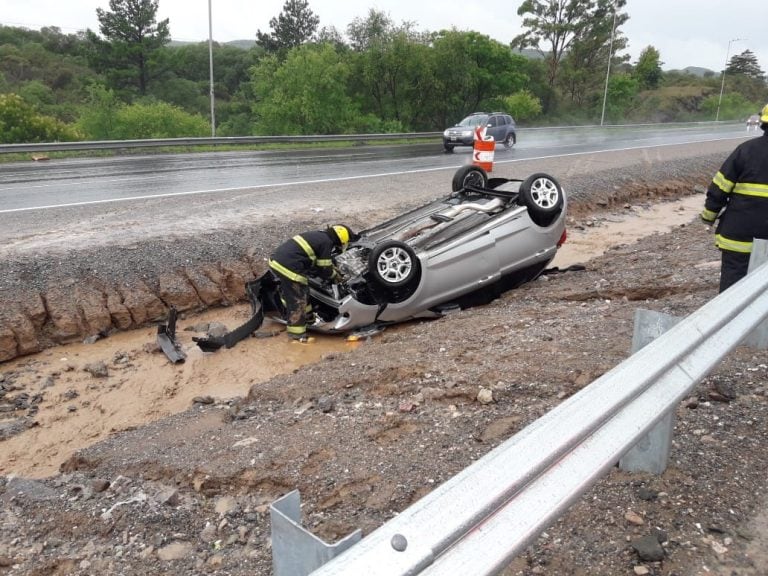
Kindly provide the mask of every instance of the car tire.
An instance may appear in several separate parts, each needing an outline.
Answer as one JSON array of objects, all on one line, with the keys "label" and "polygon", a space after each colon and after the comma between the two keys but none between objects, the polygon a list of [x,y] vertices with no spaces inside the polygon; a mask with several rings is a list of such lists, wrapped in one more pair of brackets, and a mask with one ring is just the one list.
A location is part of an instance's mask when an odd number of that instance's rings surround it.
[{"label": "car tire", "polygon": [[539,226],[547,226],[552,223],[562,210],[564,203],[564,194],[562,188],[555,178],[545,173],[535,173],[524,180],[520,187],[520,197],[523,204],[528,210],[530,218]]},{"label": "car tire", "polygon": [[444,149],[445,153],[451,153],[454,151],[454,147],[456,146],[449,144],[444,144]]},{"label": "car tire", "polygon": [[409,286],[416,282],[420,275],[420,264],[415,252],[412,247],[402,241],[391,240],[382,243],[371,252],[369,263],[369,269],[372,276],[379,285],[389,289],[395,289]]},{"label": "car tire", "polygon": [[467,165],[459,168],[452,178],[452,191],[456,192],[470,186],[477,188],[483,188],[487,187],[488,181],[488,176],[485,170],[479,166],[471,165]]},{"label": "car tire", "polygon": [[507,149],[511,149],[516,143],[516,135],[513,133],[509,133],[503,141],[503,146]]}]

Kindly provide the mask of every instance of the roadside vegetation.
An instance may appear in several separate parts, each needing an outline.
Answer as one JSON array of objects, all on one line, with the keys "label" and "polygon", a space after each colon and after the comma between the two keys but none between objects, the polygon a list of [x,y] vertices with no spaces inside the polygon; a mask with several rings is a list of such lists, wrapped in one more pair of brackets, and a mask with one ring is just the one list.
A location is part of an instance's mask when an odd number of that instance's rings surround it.
[{"label": "roadside vegetation", "polygon": [[[481,31],[420,30],[414,22],[395,23],[387,13],[371,8],[365,18],[355,18],[343,32],[323,25],[305,0],[287,0],[266,31],[256,30],[254,43],[213,44],[215,123],[212,131],[208,43],[180,44],[171,41],[172,22],[156,20],[159,0],[110,0],[110,10],[96,9],[100,29],[64,34],[55,26],[38,30],[0,26],[0,143],[139,139],[206,136],[224,136],[436,132],[476,110],[503,110],[512,114],[521,125],[575,125],[618,122],[656,122],[742,119],[758,110],[768,99],[766,75],[749,49],[730,58],[725,73],[727,80],[718,112],[723,71],[696,69],[663,71],[663,54],[648,45],[635,63],[622,53],[629,43],[621,28],[632,16],[624,10],[627,0],[564,0],[558,3],[568,10],[550,11],[548,2],[525,0],[518,9],[525,31],[504,45]],[[606,71],[610,56],[611,69],[603,111]]]}]

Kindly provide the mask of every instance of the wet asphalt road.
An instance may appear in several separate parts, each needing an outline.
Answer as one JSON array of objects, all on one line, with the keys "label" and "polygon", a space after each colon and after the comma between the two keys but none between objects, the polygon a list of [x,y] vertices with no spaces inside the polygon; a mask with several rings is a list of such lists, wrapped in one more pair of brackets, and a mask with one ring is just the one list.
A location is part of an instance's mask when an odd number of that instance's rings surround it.
[{"label": "wet asphalt road", "polygon": [[[253,189],[266,186],[347,180],[458,167],[471,161],[471,148],[456,148],[455,153],[444,153],[440,141],[433,144],[390,146],[369,145],[342,149],[258,152],[254,151],[155,155],[85,159],[72,159],[0,164],[0,216],[22,212],[114,202],[141,202],[149,198],[210,194],[213,200],[220,193]],[[665,146],[679,144],[743,138],[747,135],[742,124],[685,124],[595,128],[519,129],[517,146],[510,150],[497,146],[494,163],[500,164],[518,161],[603,151]]]}]

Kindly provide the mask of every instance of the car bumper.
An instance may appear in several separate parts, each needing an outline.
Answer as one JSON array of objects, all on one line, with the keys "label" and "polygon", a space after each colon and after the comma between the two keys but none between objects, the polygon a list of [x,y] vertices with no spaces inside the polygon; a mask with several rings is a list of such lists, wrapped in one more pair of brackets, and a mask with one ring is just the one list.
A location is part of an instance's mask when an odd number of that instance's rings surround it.
[{"label": "car bumper", "polygon": [[474,136],[467,137],[463,137],[459,136],[455,137],[445,137],[444,135],[443,140],[444,145],[457,146],[472,146],[474,142]]}]

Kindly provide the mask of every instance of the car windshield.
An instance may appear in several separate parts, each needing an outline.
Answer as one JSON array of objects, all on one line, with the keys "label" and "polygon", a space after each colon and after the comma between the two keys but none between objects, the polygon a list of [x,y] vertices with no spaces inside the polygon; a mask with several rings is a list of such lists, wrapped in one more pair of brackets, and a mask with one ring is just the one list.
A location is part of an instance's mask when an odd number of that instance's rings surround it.
[{"label": "car windshield", "polygon": [[457,126],[462,126],[473,127],[487,124],[488,116],[480,115],[475,116],[470,116],[463,119]]}]

